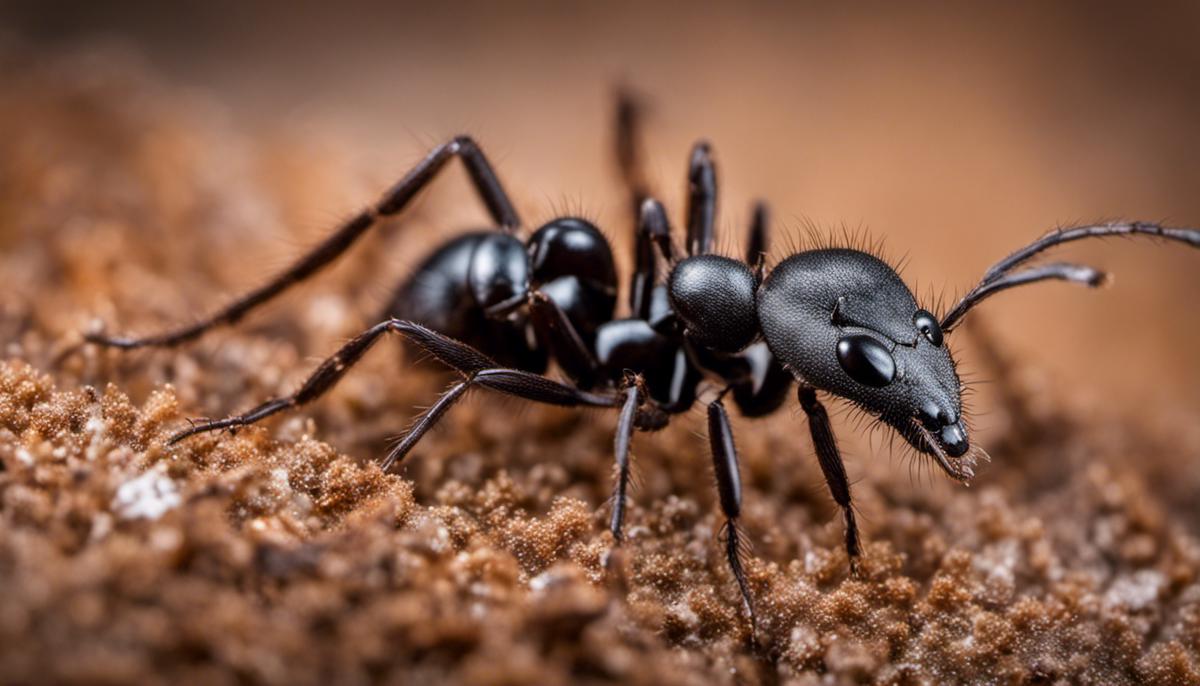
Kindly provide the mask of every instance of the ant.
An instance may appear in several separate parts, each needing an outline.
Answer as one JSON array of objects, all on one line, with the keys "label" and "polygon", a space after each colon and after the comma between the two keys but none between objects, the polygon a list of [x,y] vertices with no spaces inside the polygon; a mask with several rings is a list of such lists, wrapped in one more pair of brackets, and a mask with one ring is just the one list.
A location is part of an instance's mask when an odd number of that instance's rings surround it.
[{"label": "ant", "polygon": [[[1064,262],[1029,264],[1047,249],[1084,238],[1144,235],[1200,246],[1200,231],[1142,222],[1118,222],[1054,230],[999,261],[941,318],[922,307],[893,267],[869,252],[844,246],[800,251],[767,268],[767,207],[759,202],[752,213],[744,261],[713,253],[718,182],[710,146],[701,140],[692,149],[689,162],[685,249],[676,248],[664,206],[649,195],[640,167],[637,139],[639,103],[623,94],[616,109],[617,159],[636,214],[635,269],[629,284],[629,317],[615,317],[619,281],[611,247],[597,227],[578,216],[555,217],[521,240],[521,220],[488,159],[474,140],[461,135],[435,148],[373,205],[346,220],[326,239],[270,281],[195,324],[142,338],[109,337],[98,331],[85,334],[84,342],[122,349],[176,346],[228,325],[334,261],[367,231],[404,210],[454,157],[461,160],[496,227],[455,237],[432,252],[398,288],[382,321],[357,336],[317,367],[297,391],[222,420],[197,422],[168,439],[171,445],[196,434],[244,427],[315,400],[331,388],[385,335],[394,332],[462,377],[428,408],[381,462],[385,470],[393,469],[470,388],[481,387],[536,402],[562,406],[612,408],[618,411],[614,448],[616,471],[610,529],[615,546],[622,543],[633,431],[657,431],[695,404],[704,386],[717,392],[707,406],[708,434],[725,534],[725,554],[754,635],[753,602],[742,561],[741,492],[737,450],[724,400],[729,394],[743,417],[765,416],[782,407],[794,382],[823,475],[844,519],[844,544],[852,572],[857,572],[861,546],[847,475],[820,392],[850,401],[896,431],[916,452],[927,455],[951,478],[966,484],[973,477],[974,455],[962,412],[962,387],[945,338],[974,306],[1003,290],[1053,279],[1096,287],[1106,274],[1089,266]],[[557,363],[566,383],[545,377],[550,361]],[[658,279],[659,259],[669,266],[665,280]]]}]

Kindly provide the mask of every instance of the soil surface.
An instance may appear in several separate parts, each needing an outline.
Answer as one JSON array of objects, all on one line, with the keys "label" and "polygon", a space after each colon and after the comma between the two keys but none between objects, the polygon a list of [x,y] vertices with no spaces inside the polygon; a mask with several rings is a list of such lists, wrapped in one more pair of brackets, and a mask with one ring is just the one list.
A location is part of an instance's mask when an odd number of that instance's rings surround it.
[{"label": "soil surface", "polygon": [[[663,433],[635,437],[637,481],[627,521],[628,543],[614,556],[607,526],[614,414],[535,407],[482,394],[459,406],[420,445],[400,474],[384,474],[373,461],[448,379],[404,360],[400,346],[384,343],[322,402],[234,435],[203,436],[169,448],[163,440],[196,415],[220,416],[288,391],[342,340],[374,322],[379,299],[360,276],[392,270],[383,257],[450,198],[439,196],[367,240],[338,266],[245,322],[177,350],[124,353],[72,347],[97,322],[120,332],[148,332],[195,317],[288,261],[279,235],[305,246],[313,237],[288,234],[305,196],[345,198],[347,214],[379,190],[358,173],[290,141],[247,137],[201,97],[171,90],[118,59],[41,60],[7,54],[0,62],[0,174],[0,341],[0,544],[0,681],[7,683],[327,683],[926,684],[1200,684],[1200,440],[1193,416],[1169,432],[1139,413],[1079,412],[1066,392],[1004,354],[991,361],[988,416],[992,459],[969,489],[950,483],[919,458],[868,459],[888,447],[847,442],[855,497],[867,543],[860,577],[850,577],[840,527],[794,404],[767,421],[736,420],[758,628],[752,642],[719,541],[720,527],[700,412],[684,415]],[[959,344],[987,347],[979,330]],[[854,421],[837,420],[841,434],[854,433]]]}]

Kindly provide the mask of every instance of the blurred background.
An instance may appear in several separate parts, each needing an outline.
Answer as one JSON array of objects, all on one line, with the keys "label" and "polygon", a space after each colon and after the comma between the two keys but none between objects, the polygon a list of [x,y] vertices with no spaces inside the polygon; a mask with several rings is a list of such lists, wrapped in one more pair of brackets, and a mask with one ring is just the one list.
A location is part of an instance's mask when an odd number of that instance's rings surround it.
[{"label": "blurred background", "polygon": [[[798,236],[809,221],[824,230],[865,227],[893,258],[906,257],[905,278],[923,294],[961,294],[997,258],[1056,225],[1121,217],[1200,226],[1200,6],[1195,3],[857,3],[851,8],[825,4],[581,3],[74,3],[30,1],[0,3],[0,23],[8,39],[50,54],[98,46],[140,62],[165,82],[197,96],[201,114],[258,138],[318,150],[330,166],[304,171],[303,207],[287,219],[305,239],[263,233],[248,250],[281,261],[407,169],[431,145],[462,131],[482,141],[529,221],[564,210],[585,212],[626,248],[630,221],[612,164],[610,128],[615,85],[627,83],[649,98],[647,149],[654,188],[680,218],[687,148],[700,136],[713,141],[721,168],[721,226],[732,250],[754,198],[769,200],[780,233]],[[1071,388],[1074,401],[1119,412],[1140,410],[1193,431],[1200,404],[1200,254],[1177,246],[1117,240],[1066,247],[1060,255],[1115,271],[1115,285],[1100,294],[1056,283],[1005,294],[976,311],[985,333],[1048,386]],[[484,219],[458,171],[431,193],[437,208],[433,230],[401,240],[392,268],[367,289],[382,296],[429,243]],[[977,345],[961,333],[956,346],[983,381],[991,372],[972,363]],[[322,180],[350,175],[358,184],[325,189]]]}]

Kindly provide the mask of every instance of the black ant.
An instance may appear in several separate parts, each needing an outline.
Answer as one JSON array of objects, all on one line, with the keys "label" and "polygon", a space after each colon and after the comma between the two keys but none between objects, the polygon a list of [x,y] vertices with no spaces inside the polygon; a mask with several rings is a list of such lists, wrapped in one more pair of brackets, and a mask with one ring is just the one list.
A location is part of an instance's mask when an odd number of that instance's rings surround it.
[{"label": "black ant", "polygon": [[[86,342],[125,349],[177,345],[231,323],[332,262],[381,219],[399,214],[453,157],[461,159],[497,228],[461,235],[437,248],[397,290],[384,321],[359,334],[318,367],[296,392],[226,419],[196,423],[170,438],[171,445],[195,434],[250,425],[279,412],[311,402],[330,389],[386,333],[396,333],[462,376],[424,413],[382,461],[391,470],[471,387],[483,387],[539,403],[618,409],[614,456],[617,468],[610,528],[616,545],[622,541],[632,431],[656,431],[695,404],[702,381],[718,391],[707,407],[708,429],[720,505],[726,520],[726,555],[754,632],[753,603],[741,559],[741,490],[737,453],[723,398],[730,395],[743,416],[766,416],[781,407],[794,381],[823,474],[844,519],[845,547],[853,572],[862,551],[846,472],[819,390],[850,401],[896,430],[917,452],[929,455],[950,478],[966,483],[973,477],[973,454],[962,412],[962,387],[944,338],[972,307],[1004,289],[1054,279],[1094,286],[1105,280],[1102,271],[1072,263],[1028,264],[1033,257],[1062,243],[1099,236],[1146,235],[1200,246],[1200,231],[1131,221],[1054,230],[1000,261],[940,319],[922,307],[894,269],[875,255],[849,247],[799,251],[767,270],[767,210],[761,203],[753,211],[744,261],[713,254],[717,191],[716,169],[707,143],[696,143],[689,159],[686,253],[676,249],[663,205],[649,197],[639,170],[635,102],[622,97],[617,116],[617,156],[638,217],[628,317],[614,318],[619,283],[610,245],[592,223],[577,217],[555,218],[520,240],[521,221],[484,153],[470,137],[460,136],[436,148],[374,204],[343,223],[332,235],[271,281],[196,324],[144,338],[118,338],[90,332]],[[542,376],[552,359],[570,381],[566,384]],[[664,283],[658,283],[656,251],[671,268]]]}]

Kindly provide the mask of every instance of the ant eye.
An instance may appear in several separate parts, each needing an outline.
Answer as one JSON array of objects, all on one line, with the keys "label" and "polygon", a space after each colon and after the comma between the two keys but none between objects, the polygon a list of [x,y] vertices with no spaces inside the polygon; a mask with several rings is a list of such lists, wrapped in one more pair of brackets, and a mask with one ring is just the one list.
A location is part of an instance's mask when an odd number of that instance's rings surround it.
[{"label": "ant eye", "polygon": [[895,376],[896,368],[895,362],[886,348],[872,337],[862,334],[856,334],[842,337],[837,343],[837,354],[839,362],[846,373],[853,379],[861,384],[873,387],[884,387],[891,383]]},{"label": "ant eye", "polygon": [[937,319],[929,312],[923,309],[917,311],[914,316],[914,323],[917,329],[936,347],[941,347],[943,343],[943,333]]}]

